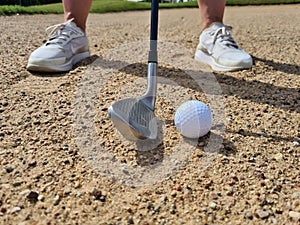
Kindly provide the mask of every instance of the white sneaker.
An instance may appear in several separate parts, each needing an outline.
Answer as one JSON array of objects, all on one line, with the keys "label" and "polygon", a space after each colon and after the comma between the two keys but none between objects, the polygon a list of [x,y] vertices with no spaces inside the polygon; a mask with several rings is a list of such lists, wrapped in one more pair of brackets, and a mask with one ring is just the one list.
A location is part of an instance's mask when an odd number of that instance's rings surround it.
[{"label": "white sneaker", "polygon": [[218,71],[232,71],[244,69],[248,69],[252,67],[252,57],[247,53],[240,49],[230,34],[231,27],[225,25],[221,23],[213,23],[211,26],[203,31],[200,36],[199,41],[195,54],[195,59],[203,63],[207,64],[211,66],[213,70]]},{"label": "white sneaker", "polygon": [[62,72],[71,70],[75,64],[81,60],[86,58],[90,56],[88,39],[85,34],[73,21],[72,19],[64,23],[48,27],[46,31],[49,37],[48,41],[43,45],[32,52],[29,58],[27,68],[29,70],[43,72]]}]

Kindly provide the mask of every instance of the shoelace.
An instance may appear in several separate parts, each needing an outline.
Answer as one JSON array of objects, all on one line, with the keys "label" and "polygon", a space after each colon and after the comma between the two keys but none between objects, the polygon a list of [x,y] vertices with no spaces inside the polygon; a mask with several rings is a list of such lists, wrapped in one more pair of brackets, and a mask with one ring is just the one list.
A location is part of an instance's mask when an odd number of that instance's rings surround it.
[{"label": "shoelace", "polygon": [[47,42],[46,41],[46,45],[53,44],[62,44],[69,40],[72,32],[78,33],[78,31],[70,26],[67,26],[69,23],[73,21],[73,19],[70,20],[64,23],[58,24],[51,26],[46,29],[46,34],[47,34],[49,38]]},{"label": "shoelace", "polygon": [[238,46],[237,44],[232,37],[230,33],[230,30],[233,29],[229,26],[223,26],[215,31],[214,33],[213,40],[214,45],[215,43],[218,39],[219,39],[221,43],[222,43],[227,46],[230,47],[238,48]]}]

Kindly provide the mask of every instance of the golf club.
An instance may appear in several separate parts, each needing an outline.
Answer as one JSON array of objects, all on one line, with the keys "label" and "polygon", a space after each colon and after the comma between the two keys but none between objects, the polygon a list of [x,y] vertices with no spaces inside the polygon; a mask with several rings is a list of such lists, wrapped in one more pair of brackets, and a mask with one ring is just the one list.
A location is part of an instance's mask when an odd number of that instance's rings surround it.
[{"label": "golf club", "polygon": [[143,96],[136,98],[130,98],[124,99],[117,101],[110,106],[108,110],[109,116],[115,126],[126,139],[135,141],[141,139],[156,139],[157,135],[157,121],[154,113],[156,97],[157,81],[156,82],[157,62],[157,43],[158,21],[158,11],[159,5],[158,0],[152,0],[151,11],[150,43],[150,48],[148,58],[147,90]]}]

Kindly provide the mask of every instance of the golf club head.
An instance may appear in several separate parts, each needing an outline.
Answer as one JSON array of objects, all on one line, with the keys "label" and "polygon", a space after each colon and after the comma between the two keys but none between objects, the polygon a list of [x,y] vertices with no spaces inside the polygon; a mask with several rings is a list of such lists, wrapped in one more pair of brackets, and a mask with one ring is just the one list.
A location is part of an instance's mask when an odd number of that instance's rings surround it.
[{"label": "golf club head", "polygon": [[149,139],[157,139],[157,121],[155,116],[154,111],[147,107],[142,100],[135,98],[126,98],[128,99],[123,99],[116,102],[110,106],[108,110],[109,116],[112,121],[114,125],[125,138],[132,141],[142,140]]}]

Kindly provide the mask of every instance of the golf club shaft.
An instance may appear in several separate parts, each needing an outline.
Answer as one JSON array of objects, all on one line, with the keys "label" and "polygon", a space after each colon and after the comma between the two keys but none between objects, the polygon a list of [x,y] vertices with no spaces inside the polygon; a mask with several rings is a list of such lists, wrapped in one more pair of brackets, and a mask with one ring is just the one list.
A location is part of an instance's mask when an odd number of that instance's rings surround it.
[{"label": "golf club shaft", "polygon": [[157,44],[158,22],[158,14],[159,4],[158,0],[152,0],[151,18],[150,35],[150,47],[148,59],[148,76],[147,74],[148,80],[147,89],[145,95],[143,96],[143,100],[147,107],[154,111],[156,98],[157,80],[156,81],[157,65]]},{"label": "golf club shaft", "polygon": [[158,27],[158,17],[159,1],[157,0],[152,0],[151,18],[150,35],[150,48],[148,61],[149,63],[152,62],[157,63],[157,45]]}]

